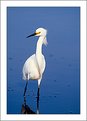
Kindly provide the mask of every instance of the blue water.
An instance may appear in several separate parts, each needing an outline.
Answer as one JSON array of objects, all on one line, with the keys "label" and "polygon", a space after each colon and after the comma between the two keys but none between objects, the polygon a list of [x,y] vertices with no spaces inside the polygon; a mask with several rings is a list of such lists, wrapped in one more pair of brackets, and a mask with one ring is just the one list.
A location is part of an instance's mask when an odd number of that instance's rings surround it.
[{"label": "blue water", "polygon": [[[7,114],[20,114],[21,112],[22,105],[24,101],[23,97],[23,93],[26,82],[22,79],[22,68],[24,63],[26,59],[34,53],[35,53],[36,45],[38,37],[32,37],[28,39],[26,39],[27,36],[31,34],[39,27],[43,27],[47,29],[48,31],[47,37],[48,45],[47,47],[43,46],[43,53],[46,59],[46,69],[43,75],[43,76],[40,88],[40,98],[39,103],[40,109],[39,107],[40,114],[80,114],[80,8],[78,7],[39,7],[30,7],[24,8],[26,7],[8,7],[7,10]],[[36,111],[36,105],[37,85],[37,81],[29,81],[28,85],[27,94],[26,101],[27,99],[27,104],[35,113]]]}]

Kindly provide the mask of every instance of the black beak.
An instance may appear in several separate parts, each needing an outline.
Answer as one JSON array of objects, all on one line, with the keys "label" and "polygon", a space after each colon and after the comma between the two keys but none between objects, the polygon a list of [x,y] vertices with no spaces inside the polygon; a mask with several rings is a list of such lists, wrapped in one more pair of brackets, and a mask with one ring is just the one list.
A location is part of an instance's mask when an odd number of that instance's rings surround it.
[{"label": "black beak", "polygon": [[26,37],[27,38],[32,37],[30,36],[35,36],[37,34],[35,33],[32,34]]}]

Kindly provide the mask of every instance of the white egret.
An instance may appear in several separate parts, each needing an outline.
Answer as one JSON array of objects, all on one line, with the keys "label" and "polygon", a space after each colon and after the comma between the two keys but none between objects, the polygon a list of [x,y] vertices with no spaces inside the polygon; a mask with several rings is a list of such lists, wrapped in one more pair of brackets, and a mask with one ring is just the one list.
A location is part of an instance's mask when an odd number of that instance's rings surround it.
[{"label": "white egret", "polygon": [[46,63],[44,55],[42,53],[42,46],[43,44],[47,45],[47,41],[46,37],[47,33],[47,30],[43,28],[38,28],[35,33],[28,36],[27,37],[27,38],[33,36],[39,36],[39,38],[37,42],[36,51],[36,53],[29,57],[24,64],[23,69],[23,79],[26,80],[26,84],[24,92],[24,97],[26,92],[28,81],[29,80],[38,80],[38,88],[37,97],[39,101],[39,90],[42,77],[44,71],[46,66]]}]

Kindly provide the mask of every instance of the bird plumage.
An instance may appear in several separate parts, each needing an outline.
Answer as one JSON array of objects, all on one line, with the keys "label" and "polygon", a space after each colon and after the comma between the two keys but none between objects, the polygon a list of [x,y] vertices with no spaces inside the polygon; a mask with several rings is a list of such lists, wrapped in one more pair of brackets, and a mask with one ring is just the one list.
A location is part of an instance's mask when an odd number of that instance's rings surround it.
[{"label": "bird plumage", "polygon": [[44,55],[42,53],[42,46],[43,44],[47,45],[46,34],[47,34],[47,30],[46,30],[42,28],[38,28],[35,33],[27,37],[35,36],[33,35],[40,36],[37,42],[36,51],[36,53],[29,57],[25,62],[23,68],[23,79],[26,80],[30,80],[28,79],[34,80],[38,80],[38,85],[40,85],[40,82],[42,78],[43,73],[45,69],[46,63]]},{"label": "bird plumage", "polygon": [[23,67],[23,79],[25,80],[29,80],[29,79],[33,80],[37,80],[40,79],[44,71],[45,67],[46,63],[45,65],[45,59],[43,55],[41,55],[41,61],[39,62],[41,62],[38,66],[37,57],[36,59],[36,54],[34,54],[28,58],[25,63]]}]

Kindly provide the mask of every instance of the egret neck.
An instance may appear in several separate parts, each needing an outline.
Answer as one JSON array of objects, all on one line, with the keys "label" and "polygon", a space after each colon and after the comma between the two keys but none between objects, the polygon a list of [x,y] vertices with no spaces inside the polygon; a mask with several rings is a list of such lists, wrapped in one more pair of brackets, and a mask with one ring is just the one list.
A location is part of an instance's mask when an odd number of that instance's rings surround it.
[{"label": "egret neck", "polygon": [[42,54],[42,46],[44,39],[44,37],[42,36],[40,36],[37,42],[36,53],[37,59],[39,55],[40,57]]},{"label": "egret neck", "polygon": [[[36,51],[36,57],[39,68],[40,71],[40,67],[42,60],[41,62],[42,58],[42,47],[44,39],[44,36],[40,36],[37,42]],[[41,72],[39,72],[40,74],[41,74]],[[40,75],[40,76],[41,76],[41,75]]]}]

